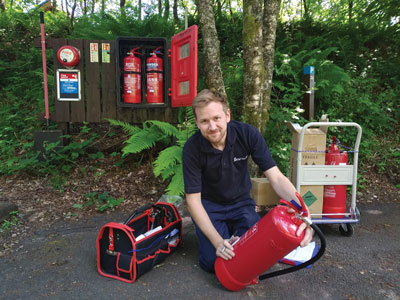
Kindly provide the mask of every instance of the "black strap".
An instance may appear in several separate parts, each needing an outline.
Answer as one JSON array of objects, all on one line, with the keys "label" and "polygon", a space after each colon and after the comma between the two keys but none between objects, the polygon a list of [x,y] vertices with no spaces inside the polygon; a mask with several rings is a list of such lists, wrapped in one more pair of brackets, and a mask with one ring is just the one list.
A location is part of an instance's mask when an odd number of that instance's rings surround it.
[{"label": "black strap", "polygon": [[123,224],[127,225],[135,216],[142,213],[148,209],[150,209],[152,206],[152,204],[148,204],[146,205],[145,205],[139,208],[132,213],[126,220]]},{"label": "black strap", "polygon": [[326,248],[326,240],[322,232],[317,225],[313,224],[311,224],[311,226],[317,234],[320,240],[321,245],[319,250],[316,255],[309,260],[299,265],[281,270],[276,271],[269,273],[263,274],[259,276],[259,280],[264,280],[268,278],[274,277],[286,274],[305,268],[320,259],[324,253]]}]

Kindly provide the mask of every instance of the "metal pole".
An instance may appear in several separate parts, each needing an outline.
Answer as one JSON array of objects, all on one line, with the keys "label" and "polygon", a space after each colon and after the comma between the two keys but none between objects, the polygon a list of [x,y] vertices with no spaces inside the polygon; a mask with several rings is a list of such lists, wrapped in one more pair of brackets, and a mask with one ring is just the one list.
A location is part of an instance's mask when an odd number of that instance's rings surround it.
[{"label": "metal pole", "polygon": [[47,124],[47,128],[49,125],[49,113],[48,92],[47,72],[46,59],[46,52],[44,22],[44,13],[40,11],[40,16],[41,36],[42,57],[43,69],[44,88],[45,106],[45,116]]},{"label": "metal pole", "polygon": [[304,113],[304,117],[308,120],[310,120],[314,118],[314,89],[315,81],[314,83],[315,67],[313,66],[306,66],[303,70],[304,78],[304,82],[307,88],[304,94],[303,95],[303,106],[305,111]]}]

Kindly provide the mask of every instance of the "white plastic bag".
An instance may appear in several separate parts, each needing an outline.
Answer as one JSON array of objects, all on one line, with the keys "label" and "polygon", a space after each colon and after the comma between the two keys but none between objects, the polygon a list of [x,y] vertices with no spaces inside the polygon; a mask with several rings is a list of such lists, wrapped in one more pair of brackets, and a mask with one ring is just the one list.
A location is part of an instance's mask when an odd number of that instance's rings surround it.
[{"label": "white plastic bag", "polygon": [[176,206],[181,216],[182,217],[183,217],[184,209],[184,204],[183,199],[181,196],[175,195],[169,195],[165,194],[161,196],[157,202],[165,202],[173,204]]}]

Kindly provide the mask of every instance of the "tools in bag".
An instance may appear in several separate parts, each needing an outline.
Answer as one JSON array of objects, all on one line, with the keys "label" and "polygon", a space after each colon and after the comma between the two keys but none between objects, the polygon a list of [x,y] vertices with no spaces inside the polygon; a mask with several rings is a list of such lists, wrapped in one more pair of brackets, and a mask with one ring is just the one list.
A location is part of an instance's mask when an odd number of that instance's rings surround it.
[{"label": "tools in bag", "polygon": [[182,222],[181,217],[177,209],[173,204],[164,202],[158,202],[153,205],[148,205],[140,208],[130,215],[124,223],[111,222],[104,225],[100,231],[97,240],[97,265],[98,271],[101,275],[130,283],[133,282],[156,265],[162,262],[165,258],[176,250],[182,239]]}]

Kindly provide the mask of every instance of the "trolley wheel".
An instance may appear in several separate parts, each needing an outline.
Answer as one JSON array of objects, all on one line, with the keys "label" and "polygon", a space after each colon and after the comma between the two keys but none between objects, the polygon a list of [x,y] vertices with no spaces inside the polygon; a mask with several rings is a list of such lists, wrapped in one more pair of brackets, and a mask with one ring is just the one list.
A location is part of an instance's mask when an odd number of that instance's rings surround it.
[{"label": "trolley wheel", "polygon": [[351,224],[345,223],[344,224],[340,224],[339,229],[339,230],[341,234],[342,235],[348,237],[352,236],[354,232],[353,226]]}]

